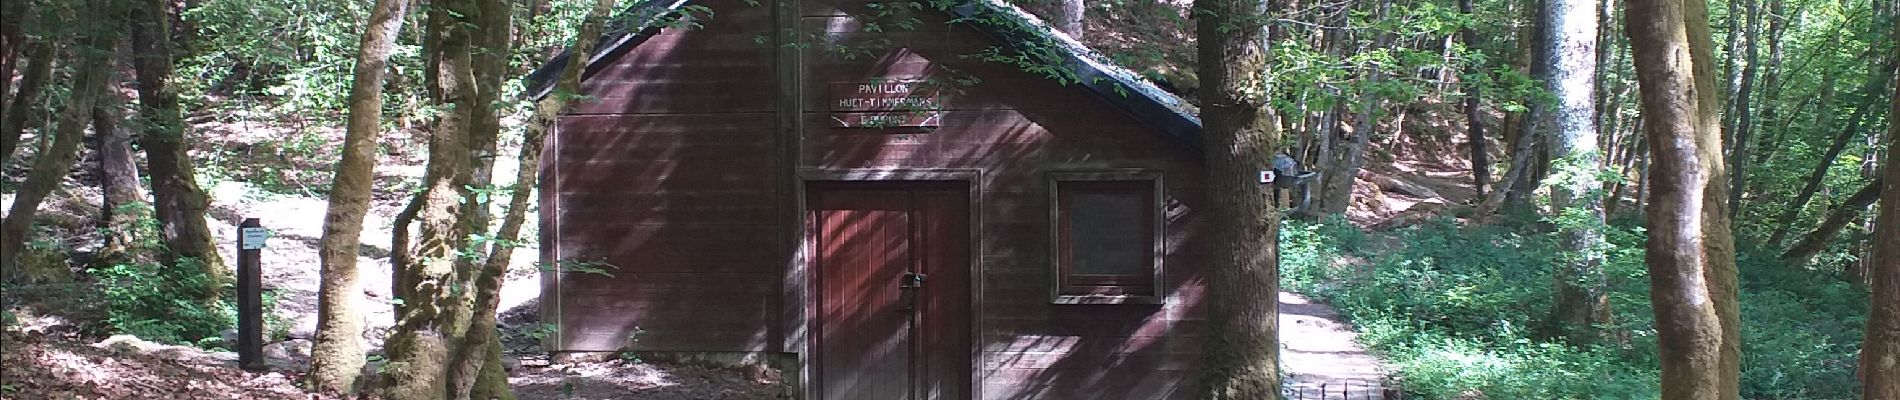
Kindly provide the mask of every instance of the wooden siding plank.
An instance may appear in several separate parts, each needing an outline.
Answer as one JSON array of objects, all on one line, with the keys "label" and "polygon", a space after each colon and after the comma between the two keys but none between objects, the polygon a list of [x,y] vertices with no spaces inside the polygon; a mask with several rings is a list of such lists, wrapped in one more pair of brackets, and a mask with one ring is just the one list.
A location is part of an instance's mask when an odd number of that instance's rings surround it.
[{"label": "wooden siding plank", "polygon": [[[776,272],[781,254],[771,245],[776,240],[772,232],[776,225],[691,225],[685,224],[639,225],[609,222],[569,228],[576,222],[568,221],[563,226],[558,245],[562,250],[559,259],[583,261],[604,261],[617,267],[614,277],[604,277],[567,275],[572,282],[563,285],[572,290],[583,289],[597,282],[619,281],[635,279],[631,277],[622,278],[623,273],[700,272]],[[703,285],[718,286],[723,282],[698,282]],[[685,297],[699,297],[703,294],[685,293]]]}]

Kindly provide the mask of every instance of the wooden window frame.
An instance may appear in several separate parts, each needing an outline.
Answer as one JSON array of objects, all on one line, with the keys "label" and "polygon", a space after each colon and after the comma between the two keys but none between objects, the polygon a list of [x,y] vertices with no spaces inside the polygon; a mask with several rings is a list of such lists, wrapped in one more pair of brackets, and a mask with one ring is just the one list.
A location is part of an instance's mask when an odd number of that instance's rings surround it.
[{"label": "wooden window frame", "polygon": [[[1048,178],[1050,231],[1050,269],[1052,273],[1051,302],[1057,304],[1162,304],[1164,297],[1162,293],[1164,272],[1163,261],[1166,250],[1164,211],[1164,187],[1161,172],[1149,170],[1103,170],[1099,171],[1066,171],[1050,173]],[[1151,246],[1148,252],[1147,273],[1134,275],[1072,275],[1072,260],[1066,226],[1068,222],[1062,187],[1067,183],[1093,183],[1128,183],[1130,187],[1105,189],[1097,188],[1083,190],[1110,192],[1145,191],[1147,202],[1145,206],[1148,237]]]}]

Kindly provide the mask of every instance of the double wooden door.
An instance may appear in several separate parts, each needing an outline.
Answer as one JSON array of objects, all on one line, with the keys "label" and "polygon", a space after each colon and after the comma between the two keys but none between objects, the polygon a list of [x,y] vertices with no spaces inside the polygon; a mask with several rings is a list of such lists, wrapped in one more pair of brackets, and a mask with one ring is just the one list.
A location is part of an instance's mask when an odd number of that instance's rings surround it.
[{"label": "double wooden door", "polygon": [[961,400],[969,397],[971,355],[970,346],[970,214],[968,187],[962,182],[824,182],[808,184],[807,215],[816,277],[815,380],[820,399],[929,400]]}]

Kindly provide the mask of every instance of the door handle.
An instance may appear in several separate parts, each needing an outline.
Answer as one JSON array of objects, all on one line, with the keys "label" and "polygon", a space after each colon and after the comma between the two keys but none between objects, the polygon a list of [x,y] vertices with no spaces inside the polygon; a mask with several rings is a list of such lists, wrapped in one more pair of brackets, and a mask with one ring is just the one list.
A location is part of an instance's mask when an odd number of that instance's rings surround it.
[{"label": "door handle", "polygon": [[905,273],[900,279],[900,288],[909,289],[924,287],[923,286],[928,274],[916,273]]},{"label": "door handle", "polygon": [[910,312],[916,309],[916,289],[922,288],[927,276],[926,274],[918,273],[906,273],[899,278],[900,298],[900,312]]}]

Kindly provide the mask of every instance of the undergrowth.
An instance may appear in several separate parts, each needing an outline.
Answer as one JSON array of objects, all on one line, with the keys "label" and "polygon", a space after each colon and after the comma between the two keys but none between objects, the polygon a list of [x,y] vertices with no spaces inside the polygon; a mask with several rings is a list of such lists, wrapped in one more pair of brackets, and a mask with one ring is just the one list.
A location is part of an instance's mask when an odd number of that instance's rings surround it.
[{"label": "undergrowth", "polygon": [[[1562,399],[1651,399],[1659,397],[1655,331],[1649,298],[1641,227],[1626,224],[1612,225],[1606,233],[1611,244],[1606,262],[1613,319],[1599,344],[1580,346],[1538,335],[1552,307],[1554,262],[1563,254],[1553,237],[1534,226],[1462,226],[1443,220],[1371,237],[1341,220],[1322,223],[1289,222],[1282,234],[1282,271],[1286,288],[1331,302],[1363,332],[1360,339],[1387,361],[1404,389],[1419,398]],[[1855,396],[1854,368],[1865,317],[1866,293],[1834,275],[1784,265],[1769,255],[1757,256],[1744,249],[1740,262],[1743,350],[1742,395],[1750,399],[1846,399]]]}]

